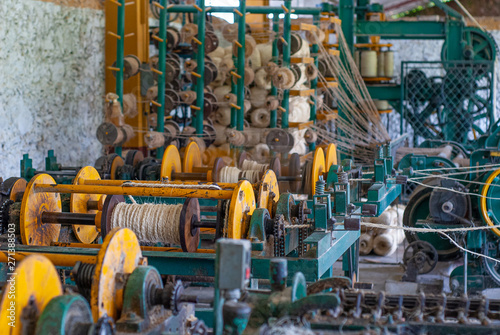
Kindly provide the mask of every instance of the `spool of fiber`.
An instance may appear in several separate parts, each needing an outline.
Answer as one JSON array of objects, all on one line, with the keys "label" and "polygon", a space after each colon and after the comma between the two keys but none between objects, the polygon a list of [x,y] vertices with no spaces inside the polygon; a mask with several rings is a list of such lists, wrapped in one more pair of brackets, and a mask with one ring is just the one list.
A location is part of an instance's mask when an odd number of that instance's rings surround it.
[{"label": "spool of fiber", "polygon": [[280,67],[282,68],[277,69],[272,76],[272,81],[275,87],[279,89],[288,89],[292,88],[295,82],[295,77],[292,71],[289,69],[285,67]]},{"label": "spool of fiber", "polygon": [[260,54],[261,61],[261,65],[264,65],[268,63],[272,60],[272,43],[268,42],[270,43],[261,44],[257,44],[257,50],[259,50]]},{"label": "spool of fiber", "polygon": [[270,115],[268,111],[266,109],[262,108],[258,108],[251,112],[250,117],[250,121],[252,126],[258,128],[266,128],[269,126],[270,122]]},{"label": "spool of fiber", "polygon": [[362,78],[363,77],[376,77],[377,75],[377,53],[378,52],[369,50],[367,51],[362,51],[360,55],[361,71]]},{"label": "spool of fiber", "polygon": [[246,116],[249,111],[251,110],[252,106],[252,105],[250,101],[245,99],[244,102],[244,115]]},{"label": "spool of fiber", "polygon": [[119,96],[113,93],[108,93],[106,96],[106,102],[107,100],[105,115],[105,121],[113,124],[118,127],[122,126],[125,122],[123,116],[120,102],[118,100]]},{"label": "spool of fiber", "polygon": [[[245,58],[247,58],[251,56],[256,48],[256,42],[254,38],[250,35],[246,34],[248,35],[245,35]],[[238,51],[239,47],[233,40],[233,49],[232,49],[234,57],[238,57]]]},{"label": "spool of fiber", "polygon": [[243,146],[245,143],[245,137],[243,133],[235,130],[233,129],[227,128],[226,133],[226,135],[229,141],[229,143],[235,146]]},{"label": "spool of fiber", "polygon": [[268,90],[257,87],[254,87],[250,89],[251,93],[250,101],[253,107],[256,108],[264,107],[266,103],[266,99],[268,94]]},{"label": "spool of fiber", "polygon": [[196,24],[190,23],[186,23],[181,29],[181,39],[183,43],[186,43],[191,44],[191,42],[192,38],[198,34],[198,27]]},{"label": "spool of fiber", "polygon": [[391,77],[391,79],[394,75],[394,52],[392,51],[388,51],[383,54],[385,54],[384,59],[384,68],[385,76],[387,77]]},{"label": "spool of fiber", "polygon": [[197,143],[197,144],[199,148],[201,153],[202,153],[207,149],[205,141],[202,138],[198,137],[190,137],[188,143],[193,142]]},{"label": "spool of fiber", "polygon": [[373,242],[373,249],[376,254],[380,256],[388,256],[392,254],[396,251],[398,244],[395,238],[395,235],[388,232],[388,233],[381,234],[375,237],[374,241]]},{"label": "spool of fiber", "polygon": [[196,99],[196,92],[194,91],[182,91],[180,95],[181,98],[183,103],[189,105],[193,104],[193,103]]},{"label": "spool of fiber", "polygon": [[268,74],[264,68],[263,68],[256,70],[254,82],[257,87],[262,89],[269,90],[272,88],[271,78]]},{"label": "spool of fiber", "polygon": [[218,58],[221,59],[225,56],[225,49],[220,46],[218,46],[214,51],[208,54],[208,55],[215,63],[214,58]]},{"label": "spool of fiber", "polygon": [[221,107],[216,111],[215,116],[215,121],[221,125],[224,126],[229,126],[231,123],[231,108],[227,107]]},{"label": "spool of fiber", "polygon": [[155,149],[161,147],[165,145],[165,138],[163,134],[163,133],[152,131],[148,131],[144,136],[144,141],[148,148],[151,149]]},{"label": "spool of fiber", "polygon": [[377,108],[377,110],[381,111],[385,111],[390,109],[390,106],[388,101],[386,100],[373,100]]},{"label": "spool of fiber", "polygon": [[366,255],[370,254],[373,249],[373,236],[372,234],[368,232],[369,233],[364,233],[360,235],[359,240],[359,251],[360,255]]},{"label": "spool of fiber", "polygon": [[305,70],[305,74],[307,78],[308,81],[316,79],[318,75],[318,71],[317,67],[313,64],[307,64]]},{"label": "spool of fiber", "polygon": [[132,118],[136,117],[138,113],[137,106],[137,99],[134,93],[123,94],[123,113],[125,117]]},{"label": "spool of fiber", "polygon": [[231,91],[231,87],[227,85],[223,85],[225,86],[221,86],[214,89],[214,92],[213,92],[217,99],[217,101],[225,101],[225,95],[229,94]]},{"label": "spool of fiber", "polygon": [[252,82],[253,83],[255,77],[255,73],[253,69],[250,67],[245,67],[244,71],[244,84],[245,86],[249,86]]},{"label": "spool of fiber", "polygon": [[384,69],[385,61],[385,52],[380,52],[378,53],[377,66],[377,73],[378,77],[385,77],[385,67]]},{"label": "spool of fiber", "polygon": [[255,71],[256,70],[262,66],[261,60],[260,51],[255,47],[253,52],[247,60],[249,62],[249,66]]},{"label": "spool of fiber", "polygon": [[227,128],[226,126],[221,125],[217,123],[214,123],[213,125],[214,129],[215,127],[216,133],[215,139],[213,144],[219,146],[217,145],[221,145],[227,142],[227,137],[225,133]]},{"label": "spool of fiber", "polygon": [[231,93],[227,93],[227,94],[223,96],[223,100],[222,101],[226,102],[228,104],[236,104],[237,102],[237,96],[235,94]]},{"label": "spool of fiber", "polygon": [[320,29],[315,29],[317,30],[306,31],[305,34],[306,39],[308,40],[310,44],[322,44],[326,36],[324,31]]},{"label": "spool of fiber", "polygon": [[156,100],[158,93],[158,87],[156,86],[152,86],[147,90],[146,97],[147,100],[150,101]]},{"label": "spool of fiber", "polygon": [[295,35],[297,39],[300,39],[300,42],[298,43],[299,49],[294,53],[293,46],[294,44],[292,40],[292,51],[291,56],[296,57],[310,57],[310,52],[309,43],[300,36],[301,35],[296,34],[292,34],[292,39]]},{"label": "spool of fiber", "polygon": [[186,60],[184,64],[184,68],[186,72],[190,72],[194,71],[197,67],[197,64],[195,60]]},{"label": "spool of fiber", "polygon": [[266,161],[270,156],[270,151],[269,147],[265,144],[263,143],[259,143],[250,150],[252,157],[257,161]]},{"label": "spool of fiber", "polygon": [[274,75],[279,68],[279,67],[276,63],[270,62],[268,63],[267,63],[265,67],[264,67],[266,71],[270,76]]},{"label": "spool of fiber", "polygon": [[237,40],[238,34],[238,24],[236,23],[232,23],[234,24],[227,24],[223,26],[222,30],[222,34],[225,40],[232,43],[235,40]]},{"label": "spool of fiber", "polygon": [[268,111],[275,110],[279,107],[279,100],[274,96],[268,96],[266,99],[266,108]]}]

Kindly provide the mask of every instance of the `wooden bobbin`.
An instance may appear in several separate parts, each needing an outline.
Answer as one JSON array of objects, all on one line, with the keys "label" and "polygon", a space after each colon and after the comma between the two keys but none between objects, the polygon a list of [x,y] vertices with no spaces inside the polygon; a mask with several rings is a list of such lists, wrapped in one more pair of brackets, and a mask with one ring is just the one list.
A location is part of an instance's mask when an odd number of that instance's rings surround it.
[{"label": "wooden bobbin", "polygon": [[[180,246],[184,252],[196,252],[200,241],[200,231],[198,227],[198,223],[201,218],[199,202],[197,198],[187,198],[184,203],[181,211],[179,223],[179,234]],[[112,217],[115,206],[119,203],[125,202],[125,197],[121,195],[114,195],[112,196],[107,196],[103,206],[101,221],[101,231],[103,238],[109,235],[115,228],[113,228]]]},{"label": "wooden bobbin", "polygon": [[115,228],[106,236],[97,256],[97,261],[91,289],[91,306],[93,318],[95,322],[101,317],[106,315],[116,320],[119,318],[123,302],[123,286],[118,285],[117,277],[124,275],[131,274],[134,270],[142,261],[142,254],[139,243],[136,236],[131,229],[124,228]]},{"label": "wooden bobbin", "polygon": [[[16,275],[13,277],[14,281],[9,281],[4,288],[0,303],[0,334],[26,334],[26,327],[22,324],[21,319],[24,310],[28,307],[34,307],[39,314],[43,311],[51,299],[63,294],[63,290],[58,272],[52,263],[46,257],[39,255],[30,255],[18,263],[15,270]],[[9,324],[10,320],[9,316],[14,316],[14,328]]]},{"label": "wooden bobbin", "polygon": [[[72,193],[70,197],[70,209],[72,213],[80,213],[97,214],[98,210],[97,206],[89,206],[89,204],[98,203],[103,195],[97,194],[84,194]],[[79,242],[90,244],[97,238],[99,231],[97,226],[81,225],[73,225],[72,228],[75,235]],[[80,170],[73,181],[73,185],[80,185],[83,180],[101,180],[100,176],[97,170],[91,166],[87,166]]]}]

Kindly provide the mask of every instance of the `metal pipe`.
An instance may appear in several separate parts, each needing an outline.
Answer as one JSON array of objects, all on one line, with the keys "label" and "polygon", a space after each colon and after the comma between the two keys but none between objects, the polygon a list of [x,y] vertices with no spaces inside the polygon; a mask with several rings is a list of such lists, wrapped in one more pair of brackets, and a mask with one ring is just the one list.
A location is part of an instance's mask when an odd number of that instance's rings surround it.
[{"label": "metal pipe", "polygon": [[196,57],[198,75],[200,76],[196,81],[196,106],[198,109],[195,113],[194,119],[196,132],[197,135],[203,135],[204,103],[204,97],[205,65],[205,19],[206,21],[205,12],[205,0],[197,0],[197,4],[201,11],[197,12],[197,16],[198,30],[197,38],[201,43],[198,45]]},{"label": "metal pipe", "polygon": [[[273,25],[274,39],[272,45],[272,58],[273,62],[278,63],[279,52],[278,51],[278,47],[279,21],[279,15],[277,14],[273,14]],[[277,110],[275,109],[270,111],[270,128],[274,128],[277,127]],[[273,96],[277,96],[277,88],[272,83],[271,91],[271,95]]]},{"label": "metal pipe", "polygon": [[246,0],[240,0],[240,4],[239,9],[242,15],[240,17],[238,14],[238,41],[242,47],[238,46],[237,59],[237,72],[239,76],[237,79],[237,105],[240,107],[237,111],[237,131],[244,131],[244,96],[245,60],[245,42],[246,22],[245,18],[246,12]]},{"label": "metal pipe", "polygon": [[[310,121],[316,122],[316,91],[318,80],[317,78],[316,78],[312,80],[310,85],[311,89],[314,89],[314,95],[310,97],[313,102],[314,102],[310,107]],[[313,44],[311,50],[313,55],[315,68],[318,68],[318,56],[319,48],[318,44]],[[314,15],[313,17],[313,21],[314,25],[320,29],[319,26],[320,19],[319,15]],[[315,149],[315,143],[311,143],[309,146],[310,151],[314,151]],[[322,41],[318,42],[322,43]]]},{"label": "metal pipe", "polygon": [[43,224],[50,224],[73,225],[84,225],[95,226],[95,220],[96,214],[79,213],[57,212],[43,212],[41,215],[41,220]]},{"label": "metal pipe", "polygon": [[[159,51],[158,60],[158,65],[160,73],[158,75],[158,97],[157,97],[159,105],[160,105],[157,110],[157,131],[164,134],[165,100],[165,89],[166,85],[165,81],[166,61],[166,42],[167,36],[166,32],[167,24],[167,0],[160,0],[161,9],[159,15],[159,36],[160,40],[158,44]],[[164,148],[165,147],[161,146],[156,149],[156,158],[163,158]]]},{"label": "metal pipe", "polygon": [[25,258],[32,255],[41,255],[49,259],[55,266],[70,267],[74,267],[77,262],[88,263],[95,264],[97,256],[91,255],[64,254],[47,253],[31,252],[18,251],[14,254],[8,254],[6,250],[0,250],[0,262],[5,263],[12,260],[13,257],[17,262],[21,261]]},{"label": "metal pipe", "polygon": [[173,180],[192,180],[190,181],[197,180],[207,180],[208,173],[198,172],[183,173],[179,172],[172,172],[171,176]]},{"label": "metal pipe", "polygon": [[145,196],[158,197],[181,197],[192,198],[215,199],[231,199],[234,190],[193,189],[166,187],[160,187],[156,188],[152,187],[109,186],[79,185],[51,184],[38,184],[34,186],[34,192],[67,193],[98,194],[117,195]]},{"label": "metal pipe", "polygon": [[[80,180],[80,185],[93,186],[114,186],[133,185],[133,183],[147,184],[156,185],[166,185],[164,186],[173,185],[215,185],[212,183],[205,183],[190,181],[181,182],[179,181],[169,181],[167,185],[162,181],[149,181],[127,180]],[[223,189],[234,189],[237,185],[237,183],[216,183],[216,185]]]},{"label": "metal pipe", "polygon": [[[287,9],[285,14],[284,21],[283,38],[285,39],[286,43],[283,44],[283,67],[290,68],[291,46],[291,0],[285,0],[284,2]],[[283,95],[282,106],[285,110],[282,114],[281,129],[288,129],[289,125],[289,100],[290,90],[284,90]]]},{"label": "metal pipe", "polygon": [[[118,0],[120,4],[117,8],[117,34],[119,37],[117,40],[117,52],[116,67],[120,70],[116,72],[116,92],[123,111],[123,88],[124,52],[125,28],[125,0]],[[115,149],[115,153],[121,156],[122,152],[122,147],[118,145]]]},{"label": "metal pipe", "polygon": [[[93,244],[75,243],[53,242],[52,241],[51,246],[63,247],[68,248],[75,248],[96,249],[100,249],[102,245],[100,244]],[[141,246],[141,251],[149,251],[172,252],[184,252],[182,248],[170,247],[161,247],[145,246]],[[216,252],[212,249],[198,249],[196,253],[213,253]]]}]

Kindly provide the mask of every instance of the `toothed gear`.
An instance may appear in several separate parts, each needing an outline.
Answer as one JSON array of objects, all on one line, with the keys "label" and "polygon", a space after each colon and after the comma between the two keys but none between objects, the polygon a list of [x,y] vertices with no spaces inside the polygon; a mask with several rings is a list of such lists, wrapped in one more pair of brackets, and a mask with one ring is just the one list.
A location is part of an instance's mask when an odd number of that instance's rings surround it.
[{"label": "toothed gear", "polygon": [[165,286],[163,294],[164,296],[164,302],[168,301],[168,306],[164,306],[167,308],[175,315],[179,314],[181,307],[181,297],[183,293],[184,289],[181,281],[177,281],[175,284],[169,283]]}]

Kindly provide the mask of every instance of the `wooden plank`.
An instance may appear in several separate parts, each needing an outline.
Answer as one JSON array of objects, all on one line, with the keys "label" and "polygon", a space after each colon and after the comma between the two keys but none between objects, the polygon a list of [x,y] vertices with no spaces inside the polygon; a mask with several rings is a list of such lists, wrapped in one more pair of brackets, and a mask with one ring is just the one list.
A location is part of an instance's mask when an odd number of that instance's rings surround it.
[{"label": "wooden plank", "polygon": [[304,89],[300,90],[290,90],[290,95],[293,96],[307,96],[314,95],[315,91],[314,89]]},{"label": "wooden plank", "polygon": [[314,123],[314,121],[310,121],[306,122],[289,122],[289,127],[292,128],[297,128],[300,130],[305,129],[313,125]]},{"label": "wooden plank", "polygon": [[291,30],[294,31],[315,31],[318,29],[315,25],[311,24],[303,23],[299,23],[301,24],[295,24],[291,25]]},{"label": "wooden plank", "polygon": [[340,51],[336,49],[328,49],[329,56],[330,55],[334,56],[338,56],[340,55]]},{"label": "wooden plank", "polygon": [[338,82],[334,81],[323,82],[319,81],[317,84],[317,87],[320,88],[337,88],[338,86]]},{"label": "wooden plank", "polygon": [[314,63],[314,58],[310,57],[291,57],[290,59],[290,63],[293,64],[302,64],[302,63],[306,64],[310,64]]}]

